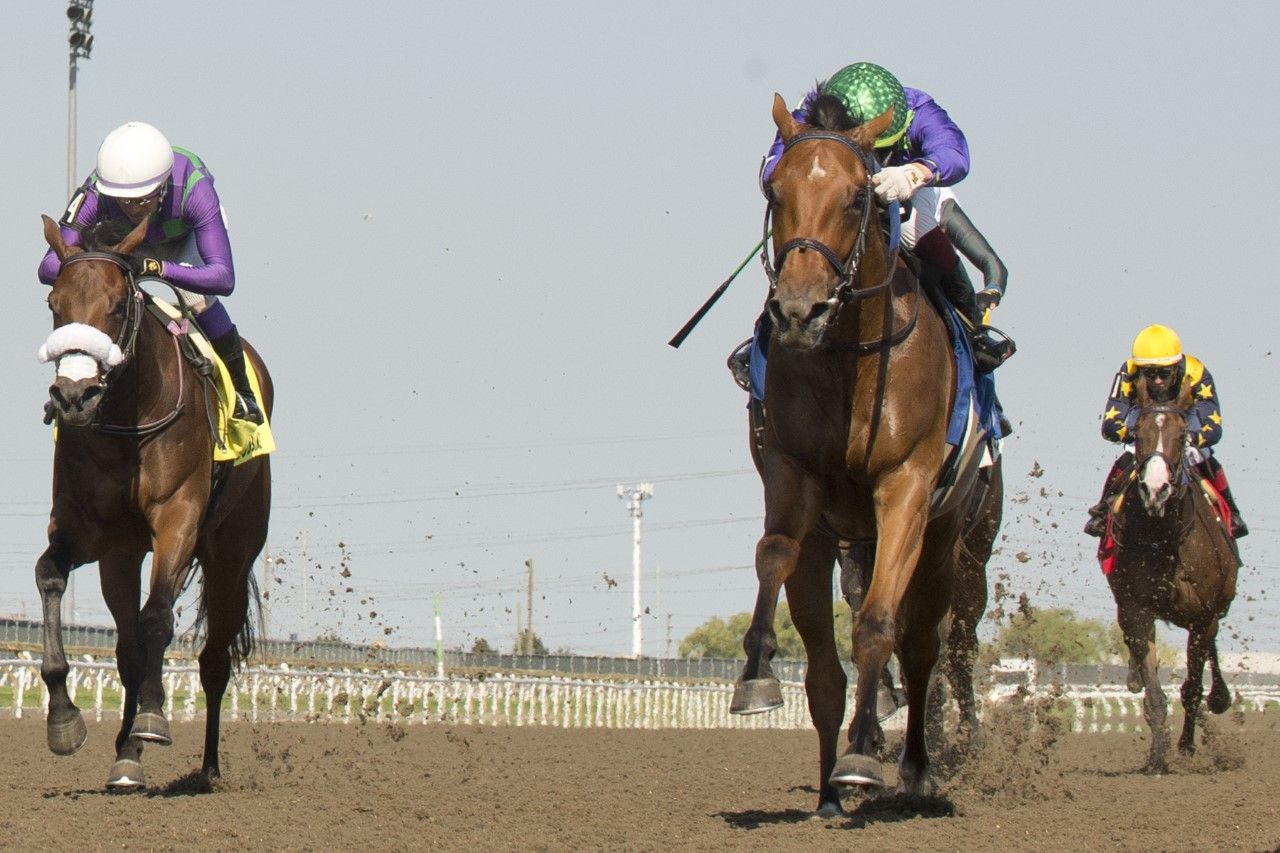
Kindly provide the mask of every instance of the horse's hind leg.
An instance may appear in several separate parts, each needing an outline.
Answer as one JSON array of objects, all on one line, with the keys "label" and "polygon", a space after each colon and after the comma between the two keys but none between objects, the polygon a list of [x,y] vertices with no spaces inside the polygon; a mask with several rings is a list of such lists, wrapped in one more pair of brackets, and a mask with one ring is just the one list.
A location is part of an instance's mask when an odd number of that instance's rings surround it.
[{"label": "horse's hind leg", "polygon": [[1218,652],[1216,645],[1217,622],[1215,621],[1209,644],[1209,653],[1208,660],[1210,668],[1212,684],[1207,703],[1209,710],[1215,714],[1221,714],[1225,712],[1231,707],[1232,699],[1229,689],[1221,673],[1218,658]]},{"label": "horse's hind leg", "polygon": [[1207,632],[1204,625],[1194,625],[1188,630],[1187,651],[1187,666],[1186,677],[1181,688],[1181,696],[1184,712],[1184,723],[1178,745],[1179,752],[1185,755],[1193,755],[1195,750],[1194,740],[1196,721],[1201,705],[1203,689],[1203,671],[1208,651],[1208,641]]},{"label": "horse's hind leg", "polygon": [[143,741],[129,737],[136,715],[139,691],[145,667],[145,654],[139,629],[140,565],[145,554],[112,553],[102,557],[99,562],[101,585],[105,601],[111,613],[117,629],[116,659],[123,689],[121,726],[115,742],[116,756],[107,780],[107,787],[115,789],[136,789],[145,785],[142,761]]},{"label": "horse's hind leg", "polygon": [[825,537],[811,533],[804,542],[795,572],[787,579],[785,586],[792,619],[805,645],[807,664],[805,685],[811,717],[819,738],[820,766],[819,800],[817,814],[824,817],[833,817],[842,813],[838,791],[828,780],[836,761],[837,746],[846,703],[847,678],[840,663],[835,643],[830,593],[832,567],[836,557],[834,544]]},{"label": "horse's hind leg", "polygon": [[199,556],[203,569],[201,612],[205,620],[207,637],[199,658],[201,684],[206,696],[206,727],[202,773],[208,781],[221,776],[218,751],[221,707],[234,662],[249,654],[253,634],[251,605],[256,602],[252,579],[254,561],[265,545],[270,494],[269,469],[265,460],[261,460],[257,478],[203,545]]},{"label": "horse's hind leg", "polygon": [[939,625],[945,614],[947,597],[914,585],[903,608],[902,640],[898,650],[908,697],[908,715],[903,754],[899,766],[902,791],[909,794],[932,793],[926,737],[927,711],[931,684],[940,653],[941,639]]},{"label": "horse's hind leg", "polygon": [[72,564],[52,541],[36,562],[35,572],[37,588],[41,596],[43,620],[43,652],[41,664],[41,676],[48,690],[49,696],[47,719],[47,743],[50,750],[59,755],[71,755],[78,751],[87,740],[88,731],[80,711],[71,700],[66,685],[69,667],[65,654],[61,630],[61,604]]}]

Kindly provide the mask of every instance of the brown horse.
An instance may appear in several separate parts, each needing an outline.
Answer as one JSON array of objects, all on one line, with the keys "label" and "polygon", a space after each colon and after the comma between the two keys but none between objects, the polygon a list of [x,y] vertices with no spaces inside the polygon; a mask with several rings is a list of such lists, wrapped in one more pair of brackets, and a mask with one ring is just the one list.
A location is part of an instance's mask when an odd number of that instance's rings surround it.
[{"label": "brown horse", "polygon": [[[884,776],[874,755],[880,733],[875,701],[879,678],[896,645],[908,698],[908,724],[899,773],[905,790],[919,793],[929,785],[924,722],[930,676],[940,653],[939,624],[950,607],[956,544],[979,487],[976,473],[958,486],[962,499],[931,519],[931,501],[947,456],[946,432],[956,371],[947,329],[909,269],[891,253],[876,220],[870,176],[877,166],[871,153],[874,140],[892,121],[891,112],[855,128],[834,99],[818,99],[809,125],[797,124],[777,95],[772,115],[786,147],[767,186],[775,261],[765,267],[772,283],[767,306],[773,325],[765,392],[768,410],[756,459],[765,491],[765,529],[755,551],[759,593],[744,644],[747,660],[730,709],[739,714],[766,711],[781,705],[780,688],[769,663],[776,650],[774,620],[779,590],[784,587],[807,654],[806,691],[820,746],[819,815],[841,813],[837,785],[884,786]],[[848,749],[837,762],[836,748],[846,704],[847,678],[837,656],[833,630],[832,573],[837,546],[832,534],[848,541],[875,540],[874,565],[852,632],[857,682]]]},{"label": "brown horse", "polygon": [[1187,414],[1193,403],[1189,386],[1168,394],[1170,399],[1156,399],[1141,376],[1136,384],[1135,470],[1118,501],[1119,509],[1111,522],[1116,554],[1108,579],[1117,605],[1118,621],[1130,654],[1129,689],[1137,693],[1145,687],[1145,715],[1152,734],[1147,772],[1162,773],[1167,769],[1166,699],[1159,680],[1154,620],[1161,619],[1187,630],[1187,673],[1180,692],[1186,718],[1178,744],[1181,753],[1193,754],[1196,717],[1201,705],[1204,662],[1210,662],[1212,686],[1207,707],[1216,714],[1228,710],[1232,698],[1219,669],[1216,639],[1220,619],[1225,616],[1234,597],[1239,560],[1235,546],[1187,459]]},{"label": "brown horse", "polygon": [[[253,644],[250,605],[258,600],[251,567],[265,542],[270,502],[270,468],[266,456],[233,467],[212,461],[213,434],[206,406],[213,391],[180,353],[178,340],[149,309],[150,299],[133,281],[127,258],[145,237],[145,221],[114,245],[101,245],[87,232],[84,247],[66,245],[55,222],[44,216],[44,237],[63,263],[48,298],[55,328],[41,351],[58,368],[46,410],[58,423],[48,547],[35,564],[44,617],[42,676],[49,690],[47,741],[54,754],[71,755],[84,744],[88,731],[66,688],[68,669],[61,634],[60,604],[70,572],[77,566],[98,561],[103,593],[118,629],[117,664],[124,689],[123,718],[107,786],[126,789],[144,786],[141,758],[144,742],[171,744],[168,722],[164,715],[163,658],[174,632],[174,604],[198,561],[203,573],[200,610],[207,637],[199,658],[201,682],[207,698],[204,777],[217,777],[220,709],[233,661],[245,658]],[[258,355],[245,345],[261,380],[264,409],[272,408],[272,383]],[[149,595],[141,609],[141,563],[152,552]]]}]

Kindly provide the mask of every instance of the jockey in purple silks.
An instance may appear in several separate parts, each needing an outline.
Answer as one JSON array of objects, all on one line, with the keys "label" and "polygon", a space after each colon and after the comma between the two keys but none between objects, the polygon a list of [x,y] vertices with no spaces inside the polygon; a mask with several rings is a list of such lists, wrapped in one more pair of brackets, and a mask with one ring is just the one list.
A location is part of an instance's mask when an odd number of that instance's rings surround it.
[{"label": "jockey in purple silks", "polygon": [[[131,259],[134,277],[162,279],[175,288],[195,313],[198,324],[228,368],[238,397],[235,416],[261,424],[263,416],[246,374],[243,349],[239,335],[220,298],[233,293],[235,278],[229,239],[214,180],[207,166],[194,153],[173,147],[159,130],[143,122],[129,122],[108,134],[98,152],[96,168],[72,197],[59,225],[66,245],[79,245],[81,229],[104,220],[126,220],[136,225],[148,219],[146,238]],[[62,264],[51,248],[41,262],[37,275],[44,284],[53,284]]]}]

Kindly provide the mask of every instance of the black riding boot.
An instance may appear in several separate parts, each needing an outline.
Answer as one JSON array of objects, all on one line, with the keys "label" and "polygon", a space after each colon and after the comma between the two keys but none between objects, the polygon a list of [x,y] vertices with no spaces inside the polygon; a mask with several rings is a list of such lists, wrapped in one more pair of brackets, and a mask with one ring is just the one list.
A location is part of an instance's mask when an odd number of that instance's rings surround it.
[{"label": "black riding boot", "polygon": [[246,372],[243,348],[238,331],[233,324],[231,331],[217,339],[211,339],[211,344],[228,369],[237,397],[234,417],[259,424],[263,423],[263,416],[251,386]]},{"label": "black riding boot", "polygon": [[978,305],[972,285],[962,263],[958,263],[950,272],[940,275],[940,285],[944,294],[968,322],[972,331],[982,324],[982,310]]}]

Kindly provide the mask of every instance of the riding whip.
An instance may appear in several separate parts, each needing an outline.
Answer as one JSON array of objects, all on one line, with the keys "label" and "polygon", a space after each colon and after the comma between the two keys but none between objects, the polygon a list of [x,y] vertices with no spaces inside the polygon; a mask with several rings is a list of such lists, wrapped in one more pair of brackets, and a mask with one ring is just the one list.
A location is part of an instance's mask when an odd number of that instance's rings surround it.
[{"label": "riding whip", "polygon": [[701,307],[685,324],[668,343],[674,348],[678,348],[695,327],[722,295],[728,287],[757,253],[763,248],[769,234],[756,244],[739,266],[732,273],[711,295]]}]

